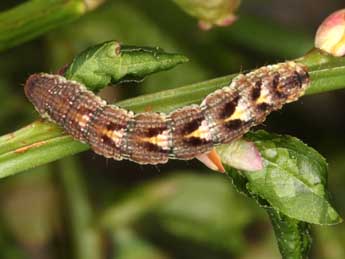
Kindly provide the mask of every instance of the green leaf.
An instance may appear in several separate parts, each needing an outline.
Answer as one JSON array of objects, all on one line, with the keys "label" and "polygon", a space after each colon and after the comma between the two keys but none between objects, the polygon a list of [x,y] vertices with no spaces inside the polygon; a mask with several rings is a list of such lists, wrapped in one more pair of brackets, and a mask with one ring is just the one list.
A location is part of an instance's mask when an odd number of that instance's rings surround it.
[{"label": "green leaf", "polygon": [[[236,181],[242,191],[252,196],[258,196],[266,201],[275,209],[291,218],[311,223],[326,225],[336,224],[342,221],[340,217],[331,205],[326,191],[327,185],[327,164],[324,158],[320,154],[297,139],[293,137],[270,134],[264,131],[246,134],[246,139],[255,143],[261,154],[264,161],[264,169],[259,171],[251,172],[237,171],[242,177],[236,177],[242,181]],[[227,167],[226,168],[230,175],[235,175],[234,169]],[[219,154],[224,157],[225,152]],[[246,176],[246,183],[243,176]],[[222,157],[222,160],[227,160]]]},{"label": "green leaf", "polygon": [[[52,58],[49,63],[50,69],[55,70],[63,64],[71,64],[71,59],[70,52],[78,53],[95,44],[113,39],[120,39],[124,43],[134,42],[140,46],[163,46],[167,50],[176,50],[184,54],[188,53],[188,57],[194,60],[186,65],[163,73],[157,73],[153,76],[147,77],[140,85],[140,89],[135,90],[136,93],[150,93],[175,88],[182,85],[186,82],[197,82],[210,78],[211,70],[217,70],[211,63],[205,64],[198,59],[204,52],[205,47],[211,44],[198,42],[198,48],[195,48],[195,38],[199,36],[189,37],[190,29],[194,28],[195,24],[182,21],[175,14],[183,15],[178,8],[173,9],[174,4],[168,1],[121,1],[107,1],[106,8],[100,8],[95,12],[90,13],[86,19],[81,19],[72,26],[67,26],[48,34],[47,45],[50,50],[50,55]],[[226,71],[233,71],[238,65],[238,61],[239,57],[223,58],[227,55],[230,56],[229,48],[218,43],[213,47],[212,52],[213,61],[221,68],[225,62]],[[170,27],[166,28],[161,19],[167,19],[172,23]],[[161,16],[152,16],[147,13],[148,11],[156,14],[156,10],[160,10]],[[176,38],[174,33],[174,29],[182,30]],[[180,21],[183,26],[176,26],[176,21]],[[187,46],[190,42],[192,49]]]},{"label": "green leaf", "polygon": [[281,254],[284,259],[302,259],[307,258],[311,247],[312,241],[310,230],[310,224],[293,219],[286,216],[278,212],[275,209],[270,208],[266,209],[266,210],[270,217],[276,237],[279,248]]},{"label": "green leaf", "polygon": [[137,81],[142,80],[147,75],[172,68],[179,64],[187,62],[188,60],[185,56],[177,54],[170,54],[165,52],[159,48],[149,48],[129,46],[121,46],[117,41],[110,41],[92,47],[84,51],[77,56],[70,65],[64,75],[69,79],[75,80],[84,84],[92,91],[97,91],[110,84],[111,83],[120,83],[126,81]]}]

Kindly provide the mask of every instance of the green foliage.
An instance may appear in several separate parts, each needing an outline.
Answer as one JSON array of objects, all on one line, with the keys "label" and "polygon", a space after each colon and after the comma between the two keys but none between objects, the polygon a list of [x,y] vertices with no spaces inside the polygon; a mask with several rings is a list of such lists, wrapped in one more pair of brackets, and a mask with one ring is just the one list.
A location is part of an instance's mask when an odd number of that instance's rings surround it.
[{"label": "green foliage", "polygon": [[[79,142],[73,141],[71,137],[64,134],[61,129],[57,128],[55,124],[39,121],[37,121],[17,131],[13,134],[10,134],[0,137],[1,146],[0,165],[0,177],[5,177],[24,170],[36,167],[43,164],[56,160],[56,157],[64,158],[67,154],[71,155],[88,149],[88,146]],[[61,143],[57,147],[56,143]]]},{"label": "green foliage", "polygon": [[116,258],[121,259],[135,258],[148,259],[165,259],[168,257],[156,247],[154,247],[151,243],[137,235],[138,234],[134,232],[130,229],[124,229],[119,229],[113,233],[112,238],[115,246],[120,248],[119,249],[116,254],[117,254]]},{"label": "green foliage", "polygon": [[171,171],[171,176],[156,180],[136,188],[132,190],[115,204],[107,209],[102,215],[101,220],[103,228],[110,229],[114,232],[122,232],[123,228],[127,229],[134,225],[138,222],[148,220],[153,229],[167,233],[174,237],[192,241],[216,248],[226,250],[230,252],[237,253],[244,249],[243,244],[244,237],[242,233],[243,229],[252,221],[254,209],[244,203],[238,203],[234,201],[244,197],[238,197],[223,178],[216,175],[204,174],[197,175],[191,171],[185,171],[180,176]]},{"label": "green foliage", "polygon": [[230,146],[224,145],[217,148],[227,172],[232,179],[234,185],[239,191],[256,200],[262,206],[267,207],[266,210],[270,216],[281,252],[284,258],[305,258],[309,251],[311,243],[310,227],[308,223],[327,225],[337,224],[343,221],[330,203],[327,190],[327,164],[324,158],[316,151],[294,137],[271,134],[264,131],[250,132],[246,135],[245,139],[254,143],[259,150],[263,160],[264,166],[263,170],[251,172],[237,170],[228,166],[227,164]]},{"label": "green foliage", "polygon": [[[192,240],[220,249],[231,251],[236,254],[243,249],[243,239],[245,238],[241,232],[248,225],[252,218],[252,209],[243,203],[229,202],[238,198],[236,194],[222,178],[213,175],[200,177],[196,175],[188,174],[185,176],[175,177],[175,184],[178,188],[175,195],[156,209],[156,221],[163,230],[179,238]],[[193,206],[188,205],[193,203]]]},{"label": "green foliage", "polygon": [[[188,58],[194,61],[188,63],[188,65],[179,66],[174,69],[167,72],[156,73],[146,78],[140,85],[140,87],[134,87],[124,96],[133,96],[146,93],[175,88],[189,82],[196,82],[205,80],[211,77],[210,69],[197,61],[198,57],[192,53],[184,46],[186,42],[192,40],[188,32],[188,27],[172,25],[176,28],[180,30],[178,34],[179,38],[174,37],[170,28],[166,29],[162,28],[163,22],[155,20],[158,18],[168,17],[170,22],[172,17],[177,20],[176,13],[170,14],[165,13],[171,9],[157,6],[157,4],[161,5],[170,4],[173,8],[175,5],[169,1],[159,1],[155,0],[151,2],[143,1],[108,1],[104,8],[100,8],[71,26],[55,31],[47,35],[47,44],[49,48],[49,69],[56,70],[61,67],[61,64],[69,64],[76,54],[96,44],[114,39],[126,44],[140,46],[159,46],[166,50],[181,53],[188,53]],[[237,61],[232,57],[229,59],[224,59],[224,55],[229,53],[219,46],[214,50],[223,55],[218,54],[218,58],[219,62],[225,63],[227,67],[233,67],[237,70]],[[164,11],[165,15],[151,17],[144,12],[151,10],[156,10]],[[178,13],[183,13],[177,8]],[[187,26],[186,22],[182,24]],[[236,63],[236,66],[230,65]],[[193,43],[194,48],[197,46]],[[187,33],[184,37],[183,33]]]},{"label": "green foliage", "polygon": [[0,14],[0,51],[1,51],[27,41],[36,37],[54,28],[75,20],[103,1],[99,0],[96,0],[93,6],[88,6],[86,2],[82,0],[31,0],[19,5],[14,8]]},{"label": "green foliage", "polygon": [[[292,218],[315,224],[327,225],[340,223],[342,220],[330,204],[327,191],[327,165],[324,158],[320,154],[297,139],[289,136],[282,136],[261,131],[258,131],[253,133],[247,134],[246,139],[253,141],[259,150],[264,162],[264,169],[260,171],[250,172],[237,172],[246,178],[245,191],[253,196],[258,196],[266,201],[275,209]],[[227,146],[225,145],[217,149],[219,151],[223,161],[226,161],[227,151]],[[243,182],[240,182],[238,188],[243,187]],[[236,170],[229,167],[228,170]],[[235,172],[231,172],[232,176]]]},{"label": "green foliage", "polygon": [[102,248],[101,250],[102,235],[101,231],[93,226],[94,215],[88,199],[87,190],[85,184],[81,175],[81,171],[75,159],[71,158],[62,159],[59,165],[61,172],[61,178],[64,188],[64,199],[69,210],[68,225],[70,223],[72,240],[75,249],[73,258],[88,259],[102,259]]},{"label": "green foliage", "polygon": [[294,137],[269,134],[263,131],[259,131],[254,134],[250,134],[246,137],[255,143],[265,161],[265,168],[261,171],[247,174],[250,190],[266,200],[277,210],[292,218],[315,224],[327,225],[340,223],[342,220],[332,207],[329,202],[327,190],[327,164],[324,158],[316,151]]},{"label": "green foliage", "polygon": [[271,220],[275,233],[280,251],[283,258],[288,259],[299,259],[308,258],[309,252],[311,247],[312,241],[310,230],[310,225],[304,222],[293,219],[285,215],[280,213],[274,209],[268,208],[266,210]]},{"label": "green foliage", "polygon": [[[313,39],[309,34],[298,30],[290,30],[271,20],[263,20],[257,17],[250,15],[241,15],[240,19],[229,29],[229,33],[222,34],[222,37],[230,43],[239,43],[251,50],[263,53],[268,56],[277,56],[284,59],[291,59],[306,54],[304,53],[313,47]],[[275,39],[273,40],[267,40],[269,39]]]},{"label": "green foliage", "polygon": [[140,81],[147,75],[172,68],[177,65],[189,61],[186,57],[176,54],[170,54],[165,52],[159,48],[150,48],[127,46],[121,46],[118,42],[110,41],[92,47],[86,50],[76,57],[65,73],[66,78],[74,80],[84,84],[92,91],[97,91],[112,83],[118,83],[130,81]]}]

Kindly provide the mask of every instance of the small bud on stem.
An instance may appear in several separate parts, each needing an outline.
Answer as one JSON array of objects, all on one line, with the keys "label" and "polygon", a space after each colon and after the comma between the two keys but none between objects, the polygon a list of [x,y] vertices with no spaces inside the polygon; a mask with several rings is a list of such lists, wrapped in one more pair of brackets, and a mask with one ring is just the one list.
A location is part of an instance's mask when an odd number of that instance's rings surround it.
[{"label": "small bud on stem", "polygon": [[327,52],[333,56],[340,57],[345,55],[345,9],[341,9],[333,13],[325,19],[319,27],[316,34],[315,39],[315,47]]},{"label": "small bud on stem", "polygon": [[237,18],[234,13],[238,8],[242,0],[179,0],[174,0],[183,10],[192,16],[197,18],[199,21],[199,27],[203,30],[208,30],[215,26],[226,26],[230,25],[235,22]]}]

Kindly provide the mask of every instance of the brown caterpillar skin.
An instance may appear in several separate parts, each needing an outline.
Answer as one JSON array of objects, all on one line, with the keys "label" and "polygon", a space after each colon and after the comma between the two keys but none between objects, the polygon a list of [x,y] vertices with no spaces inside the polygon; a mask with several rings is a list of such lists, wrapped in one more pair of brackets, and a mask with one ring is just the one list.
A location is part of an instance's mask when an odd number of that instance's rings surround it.
[{"label": "brown caterpillar skin", "polygon": [[214,145],[228,143],[242,136],[252,127],[263,122],[269,113],[280,108],[285,104],[296,100],[303,95],[310,82],[307,66],[290,61],[283,63],[262,67],[245,75],[241,74],[234,78],[229,86],[225,87],[210,94],[204,99],[200,106],[196,105],[187,106],[176,110],[168,114],[149,112],[136,114],[106,103],[79,83],[68,80],[59,75],[41,74],[32,74],[25,83],[25,94],[41,115],[58,124],[75,139],[89,144],[95,152],[106,157],[118,160],[125,158],[141,164],[153,164],[166,163],[169,158],[186,160],[210,151]]}]

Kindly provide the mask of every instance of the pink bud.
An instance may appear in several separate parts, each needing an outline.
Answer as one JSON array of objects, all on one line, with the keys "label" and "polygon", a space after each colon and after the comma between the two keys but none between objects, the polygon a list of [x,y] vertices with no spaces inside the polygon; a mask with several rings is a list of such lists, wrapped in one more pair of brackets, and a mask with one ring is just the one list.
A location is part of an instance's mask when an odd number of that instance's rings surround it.
[{"label": "pink bud", "polygon": [[252,142],[241,139],[232,142],[228,144],[217,147],[217,151],[220,156],[223,163],[234,168],[247,171],[258,171],[264,169],[264,164],[261,156],[255,144]]},{"label": "pink bud", "polygon": [[315,38],[315,47],[327,52],[334,56],[340,57],[345,55],[345,9],[340,10],[333,13],[325,19],[318,29]]},{"label": "pink bud", "polygon": [[[237,16],[231,13],[232,14],[230,14],[215,21],[214,22],[215,25],[224,27],[227,26],[231,25],[237,20]],[[212,28],[213,26],[214,25],[210,22],[202,20],[201,19],[198,23],[199,28],[203,30],[208,30]]]},{"label": "pink bud", "polygon": [[196,17],[199,21],[199,28],[204,30],[208,30],[215,26],[227,26],[233,24],[237,19],[234,13],[238,8],[242,0],[174,0],[183,10],[192,16]]}]

